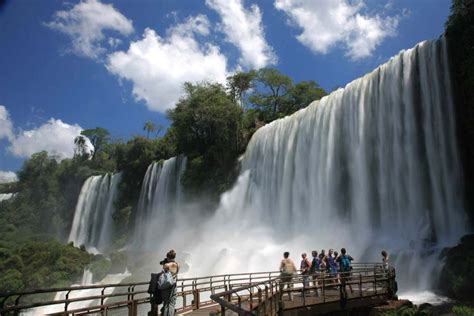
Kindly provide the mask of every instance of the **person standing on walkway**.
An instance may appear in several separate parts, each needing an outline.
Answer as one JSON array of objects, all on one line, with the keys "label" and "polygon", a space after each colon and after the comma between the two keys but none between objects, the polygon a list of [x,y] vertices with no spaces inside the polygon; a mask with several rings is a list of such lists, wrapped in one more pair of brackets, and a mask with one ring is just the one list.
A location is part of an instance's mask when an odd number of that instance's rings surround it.
[{"label": "person standing on walkway", "polygon": [[327,270],[330,275],[331,279],[333,279],[333,283],[338,283],[337,276],[337,270],[336,257],[332,255],[334,253],[333,249],[329,249],[328,253],[327,260],[328,265]]},{"label": "person standing on walkway", "polygon": [[388,251],[382,250],[381,254],[382,256],[382,267],[384,272],[387,273],[389,269],[389,256],[387,252]]},{"label": "person standing on walkway", "polygon": [[293,261],[289,257],[290,252],[284,252],[283,257],[285,257],[281,260],[280,267],[280,274],[280,299],[283,295],[283,290],[285,286],[290,290],[288,293],[289,298],[290,302],[292,299],[292,295],[291,290],[293,286],[292,281],[292,279],[297,270],[295,265]]},{"label": "person standing on walkway", "polygon": [[320,260],[318,256],[318,252],[315,250],[313,250],[312,253],[312,259],[310,271],[310,275],[312,275],[313,285],[315,288],[316,296],[319,296],[318,281],[319,280],[317,280],[320,273],[319,271],[320,267]]},{"label": "person standing on walkway", "polygon": [[175,316],[175,308],[177,297],[176,285],[177,279],[177,275],[179,271],[179,264],[175,260],[176,256],[176,252],[174,250],[170,250],[166,255],[166,259],[159,263],[163,264],[163,269],[164,273],[169,272],[173,280],[172,281],[173,286],[166,289],[161,290],[161,293],[163,301],[163,305],[161,309],[161,316]]},{"label": "person standing on walkway", "polygon": [[345,248],[341,248],[341,254],[336,260],[339,264],[340,268],[341,282],[344,286],[344,292],[345,290],[345,286],[348,282],[348,284],[352,294],[353,290],[352,287],[350,283],[351,279],[351,272],[352,268],[351,263],[351,261],[355,260],[350,255],[346,254],[346,250]]},{"label": "person standing on walkway", "polygon": [[309,286],[309,271],[311,267],[311,263],[309,259],[308,260],[307,255],[306,253],[302,253],[302,260],[300,266],[301,273],[303,277],[303,285],[305,288]]}]

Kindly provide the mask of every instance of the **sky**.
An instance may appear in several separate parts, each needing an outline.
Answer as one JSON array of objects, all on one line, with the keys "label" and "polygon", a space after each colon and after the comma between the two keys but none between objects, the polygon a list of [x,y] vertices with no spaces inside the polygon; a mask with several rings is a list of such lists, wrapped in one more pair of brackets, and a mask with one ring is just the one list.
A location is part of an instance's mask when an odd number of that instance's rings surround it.
[{"label": "sky", "polygon": [[329,92],[369,72],[403,49],[411,48],[421,41],[438,38],[443,32],[452,0],[124,0],[0,0],[0,183],[14,180],[24,160],[36,152],[46,150],[60,160],[73,156],[73,139],[84,129],[102,127],[109,130],[113,138],[127,140],[136,135],[144,135],[143,126],[148,120],[167,128],[166,110],[171,109],[182,94],[182,83],[208,81],[224,82],[226,77],[236,72],[265,67],[275,67],[295,81],[314,80]]}]

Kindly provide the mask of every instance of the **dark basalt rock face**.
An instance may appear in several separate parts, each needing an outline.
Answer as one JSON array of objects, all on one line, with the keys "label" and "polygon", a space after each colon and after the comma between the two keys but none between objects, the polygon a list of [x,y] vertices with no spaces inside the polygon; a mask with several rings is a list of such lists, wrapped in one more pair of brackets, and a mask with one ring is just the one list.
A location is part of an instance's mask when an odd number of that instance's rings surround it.
[{"label": "dark basalt rock face", "polygon": [[446,262],[441,273],[439,284],[439,289],[446,295],[454,299],[462,301],[474,301],[474,234],[469,234],[461,238],[460,243],[456,246],[445,250],[442,255]]}]

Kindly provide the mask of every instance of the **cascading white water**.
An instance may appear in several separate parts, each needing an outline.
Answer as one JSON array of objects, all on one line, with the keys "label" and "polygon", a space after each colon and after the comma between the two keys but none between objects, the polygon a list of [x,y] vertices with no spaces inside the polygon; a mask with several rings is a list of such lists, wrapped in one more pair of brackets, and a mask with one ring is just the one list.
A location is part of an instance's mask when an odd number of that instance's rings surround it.
[{"label": "cascading white water", "polygon": [[185,169],[187,160],[185,156],[177,156],[161,162],[155,162],[150,165],[144,178],[139,199],[135,224],[133,243],[143,249],[156,249],[155,241],[154,239],[159,231],[163,232],[163,229],[173,224],[174,214],[181,206],[182,198],[181,176]]},{"label": "cascading white water", "polygon": [[0,202],[12,199],[15,195],[15,193],[0,193]]},{"label": "cascading white water", "polygon": [[117,196],[118,186],[121,177],[120,173],[111,175],[109,174],[89,177],[85,182],[82,187],[76,207],[72,226],[69,238],[76,246],[84,245],[89,252],[97,253],[106,251],[112,242],[111,238],[113,233],[113,221],[112,217],[114,210],[114,202]]},{"label": "cascading white water", "polygon": [[[359,261],[380,260],[380,251],[385,248],[391,255],[391,262],[398,270],[397,278],[402,289],[428,289],[432,287],[433,277],[441,266],[439,253],[444,246],[453,245],[466,230],[462,198],[462,177],[456,144],[454,114],[446,41],[441,39],[421,43],[412,49],[404,51],[369,74],[334,92],[293,115],[273,122],[259,129],[252,138],[243,157],[241,174],[235,188],[223,195],[216,216],[200,229],[202,236],[184,245],[193,274],[276,269],[282,252],[289,249],[295,259],[303,251],[345,247]],[[178,228],[179,234],[187,236],[187,231],[193,224],[187,223]],[[177,240],[178,233],[169,240]]]}]

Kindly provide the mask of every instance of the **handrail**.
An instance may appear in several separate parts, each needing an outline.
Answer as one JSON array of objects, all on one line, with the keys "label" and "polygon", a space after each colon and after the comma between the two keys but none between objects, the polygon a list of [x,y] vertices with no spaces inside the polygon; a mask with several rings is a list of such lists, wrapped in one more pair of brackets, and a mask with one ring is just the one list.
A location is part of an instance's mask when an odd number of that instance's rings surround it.
[{"label": "handrail", "polygon": [[[317,304],[322,304],[340,301],[341,306],[348,300],[359,298],[379,296],[383,295],[391,298],[395,293],[394,283],[395,279],[395,271],[392,266],[389,270],[382,269],[380,264],[364,269],[354,269],[349,272],[345,272],[339,273],[339,276],[332,276],[328,273],[319,273],[307,276],[299,275],[295,275],[291,277],[291,282],[282,282],[286,277],[277,277],[273,279],[251,284],[228,291],[211,295],[211,298],[221,306],[220,316],[224,316],[227,309],[242,315],[258,315],[260,310],[263,309],[263,315],[276,315],[279,310],[284,307],[283,300],[283,295],[288,294],[291,298],[291,293],[296,292],[301,292],[302,304],[292,308],[308,307]],[[243,307],[240,292],[247,291],[250,293],[246,299],[248,302],[247,309]],[[339,288],[339,296],[335,298],[328,297],[329,290],[334,292],[334,288]],[[258,300],[255,305],[252,288],[258,288]],[[312,302],[307,302],[306,295],[315,292]],[[358,295],[354,293],[352,286],[358,286]],[[346,287],[351,287],[351,297],[347,293]],[[238,299],[237,303],[232,299],[233,295],[237,295]],[[265,292],[261,292],[261,287],[265,287]],[[309,282],[315,284],[309,287]],[[308,285],[302,285],[307,281]],[[310,277],[309,281],[306,277]],[[316,297],[317,301],[313,299]],[[286,289],[283,288],[287,285]]]},{"label": "handrail", "polygon": [[[64,305],[64,314],[72,313],[74,309],[70,308],[68,305],[73,303],[100,300],[100,305],[91,306],[86,308],[80,308],[75,310],[89,310],[100,308],[110,309],[125,305],[144,304],[150,302],[150,297],[146,292],[146,287],[150,282],[129,282],[127,283],[92,285],[65,287],[33,290],[21,292],[13,292],[0,294],[0,314],[3,315],[8,312],[18,312],[26,309],[52,305]],[[222,290],[226,293],[243,287],[247,287],[251,284],[261,284],[279,278],[280,271],[261,271],[263,272],[242,273],[213,275],[178,279],[177,284],[177,296],[181,301],[177,309],[178,312],[184,312],[210,305],[217,303],[213,300],[209,300],[210,296],[215,295],[217,291]],[[60,300],[29,303],[21,303],[21,299],[25,297],[38,294],[55,293],[57,292],[66,292],[66,298]],[[361,263],[353,263],[354,271],[364,270],[365,271],[381,268],[381,264]],[[76,297],[70,298],[73,293],[77,293],[84,290],[95,290],[100,291],[101,295],[92,295],[85,297]],[[126,300],[118,302],[106,303],[105,300],[114,297],[126,297]],[[14,303],[6,305],[8,299],[14,299]],[[125,291],[114,292],[120,288],[129,288]],[[106,295],[105,291],[114,291]],[[271,290],[276,291],[276,287]]]}]

